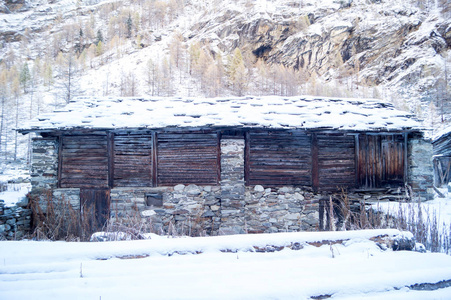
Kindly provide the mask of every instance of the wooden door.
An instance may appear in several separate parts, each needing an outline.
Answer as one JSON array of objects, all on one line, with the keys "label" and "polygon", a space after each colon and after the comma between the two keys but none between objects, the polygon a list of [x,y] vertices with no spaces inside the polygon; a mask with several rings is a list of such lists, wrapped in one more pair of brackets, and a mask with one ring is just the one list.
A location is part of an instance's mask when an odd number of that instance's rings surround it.
[{"label": "wooden door", "polygon": [[109,218],[110,198],[110,189],[81,189],[80,194],[81,214],[83,230],[86,236],[92,234],[94,232],[102,230],[106,223]]},{"label": "wooden door", "polygon": [[406,147],[403,135],[365,135],[363,134],[359,136],[359,164],[358,168],[359,174],[359,185],[363,188],[375,188],[399,186],[403,184],[405,175],[405,155]]}]

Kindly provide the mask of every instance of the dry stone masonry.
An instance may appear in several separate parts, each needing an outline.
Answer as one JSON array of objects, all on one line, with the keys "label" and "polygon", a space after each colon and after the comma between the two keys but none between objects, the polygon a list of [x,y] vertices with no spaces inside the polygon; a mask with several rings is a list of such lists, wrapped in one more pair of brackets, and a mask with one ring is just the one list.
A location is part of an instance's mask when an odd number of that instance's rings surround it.
[{"label": "dry stone masonry", "polygon": [[31,227],[31,219],[32,211],[28,208],[28,202],[26,201],[19,202],[17,205],[9,207],[5,207],[4,201],[0,199],[0,240],[5,239],[9,240],[20,239],[26,236],[26,234],[30,231]]}]

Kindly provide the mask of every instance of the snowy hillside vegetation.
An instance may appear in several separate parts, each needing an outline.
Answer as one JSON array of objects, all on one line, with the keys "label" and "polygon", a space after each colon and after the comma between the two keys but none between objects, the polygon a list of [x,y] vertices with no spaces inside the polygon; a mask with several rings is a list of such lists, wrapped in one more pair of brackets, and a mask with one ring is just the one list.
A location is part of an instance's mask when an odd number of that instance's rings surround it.
[{"label": "snowy hillside vegetation", "polygon": [[[37,242],[7,242],[9,247],[1,247],[0,254],[2,261],[0,268],[0,299],[122,299],[126,298],[141,299],[322,299],[330,298],[341,299],[450,299],[451,257],[443,254],[384,250],[369,238],[380,235],[401,235],[399,231],[371,231],[324,233],[288,233],[192,238],[170,238],[154,236],[151,240],[95,243]],[[283,247],[287,245],[297,245],[294,247]]]},{"label": "snowy hillside vegetation", "polygon": [[30,137],[19,136],[12,130],[36,115],[64,105],[75,96],[205,96],[209,97],[252,94],[293,96],[301,94],[384,98],[393,102],[398,107],[415,113],[425,120],[425,124],[434,128],[444,127],[449,120],[451,20],[450,6],[447,0],[383,1],[349,0],[343,1],[324,1],[310,0],[292,1],[270,0],[247,1],[135,0],[126,1],[102,0],[64,0],[46,1],[9,0],[0,6],[2,13],[0,20],[0,98],[1,102],[0,155],[3,161],[29,158]]}]

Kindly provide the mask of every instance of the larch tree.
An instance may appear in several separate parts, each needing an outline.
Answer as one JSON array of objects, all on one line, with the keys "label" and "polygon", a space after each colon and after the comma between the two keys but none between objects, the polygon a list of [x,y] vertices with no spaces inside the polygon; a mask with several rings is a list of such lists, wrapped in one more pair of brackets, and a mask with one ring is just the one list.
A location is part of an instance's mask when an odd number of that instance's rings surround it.
[{"label": "larch tree", "polygon": [[242,54],[240,48],[235,48],[233,55],[229,60],[228,65],[228,73],[229,83],[233,90],[238,96],[242,96],[245,92],[247,87],[248,82],[247,77],[247,71],[244,62]]},{"label": "larch tree", "polygon": [[0,125],[0,151],[1,153],[2,146],[2,142],[6,140],[7,139],[3,138],[3,133],[6,122],[5,121],[6,114],[5,113],[6,103],[8,96],[9,91],[8,90],[8,71],[3,63],[2,66],[0,74],[0,93],[1,109],[1,113],[0,118],[1,116]]},{"label": "larch tree", "polygon": [[164,59],[161,66],[161,77],[160,86],[164,96],[172,96],[174,91],[172,83],[171,72],[171,70],[169,62],[167,58],[164,58]]},{"label": "larch tree", "polygon": [[149,59],[146,64],[145,68],[146,80],[145,80],[148,87],[149,92],[152,96],[159,95],[159,84],[160,72],[158,64],[154,63],[152,59]]},{"label": "larch tree", "polygon": [[[19,109],[20,89],[20,78],[19,76],[15,76],[12,78],[12,82],[11,91],[14,97],[15,101],[15,126],[17,129],[19,122]],[[14,149],[13,160],[15,161],[17,160],[18,142],[18,135],[17,131],[14,131]]]},{"label": "larch tree", "polygon": [[77,61],[75,57],[74,53],[70,52],[64,55],[63,54],[63,59],[61,67],[61,75],[60,73],[61,79],[60,85],[62,92],[62,97],[68,104],[72,98],[77,94],[79,90],[77,74],[78,70]]},{"label": "larch tree", "polygon": [[201,49],[199,43],[192,43],[189,48],[189,74],[192,75],[194,70],[196,69],[200,54]]}]

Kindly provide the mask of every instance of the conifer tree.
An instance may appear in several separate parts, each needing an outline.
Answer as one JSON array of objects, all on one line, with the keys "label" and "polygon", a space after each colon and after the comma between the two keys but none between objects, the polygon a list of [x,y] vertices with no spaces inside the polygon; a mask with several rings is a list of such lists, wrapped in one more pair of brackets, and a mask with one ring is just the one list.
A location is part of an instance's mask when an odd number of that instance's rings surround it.
[{"label": "conifer tree", "polygon": [[127,38],[130,38],[132,35],[132,30],[133,22],[131,16],[130,12],[126,21],[127,31]]},{"label": "conifer tree", "polygon": [[31,77],[29,69],[28,64],[29,63],[25,62],[22,67],[20,75],[20,84],[21,84],[23,88],[23,92],[26,93],[28,92],[27,87],[28,89],[29,80],[30,82]]},{"label": "conifer tree", "polygon": [[96,44],[97,45],[100,43],[98,42],[102,42],[103,44],[104,40],[103,35],[100,29],[97,31]]},{"label": "conifer tree", "polygon": [[149,92],[152,96],[159,95],[159,84],[158,86],[160,74],[159,68],[157,63],[156,65],[151,58],[150,58],[146,64],[145,72],[146,74],[146,82],[148,86]]}]

